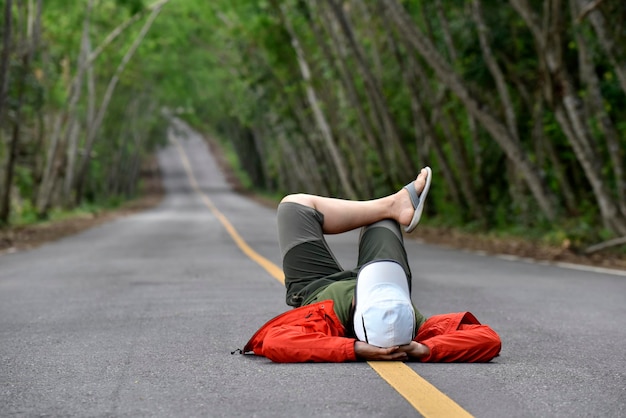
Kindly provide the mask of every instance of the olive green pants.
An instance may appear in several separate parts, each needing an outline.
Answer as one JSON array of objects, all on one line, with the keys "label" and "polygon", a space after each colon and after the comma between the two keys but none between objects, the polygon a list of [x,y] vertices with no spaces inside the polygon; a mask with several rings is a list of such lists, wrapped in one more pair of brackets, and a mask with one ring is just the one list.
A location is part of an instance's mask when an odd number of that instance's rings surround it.
[{"label": "olive green pants", "polygon": [[291,306],[298,307],[314,291],[335,281],[355,278],[361,266],[371,261],[384,259],[397,261],[404,269],[411,289],[411,274],[403,239],[398,223],[390,219],[383,220],[362,228],[359,240],[357,267],[347,270],[342,268],[325,240],[323,230],[324,215],[315,209],[297,203],[289,202],[280,204],[278,208],[278,222],[279,241],[283,263],[283,271],[285,275],[286,303]]}]

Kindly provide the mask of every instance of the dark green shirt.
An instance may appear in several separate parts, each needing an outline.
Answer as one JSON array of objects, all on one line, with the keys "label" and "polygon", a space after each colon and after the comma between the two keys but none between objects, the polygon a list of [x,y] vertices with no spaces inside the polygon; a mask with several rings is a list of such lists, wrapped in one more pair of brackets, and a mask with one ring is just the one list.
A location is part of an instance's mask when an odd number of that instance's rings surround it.
[{"label": "dark green shirt", "polygon": [[[346,336],[353,337],[352,312],[351,308],[356,284],[356,279],[349,279],[335,282],[326,286],[324,286],[312,293],[301,305],[306,305],[330,299],[334,301],[334,310],[339,319],[344,326],[347,332]],[[419,312],[413,304],[416,319],[417,329],[425,322],[426,317]]]}]

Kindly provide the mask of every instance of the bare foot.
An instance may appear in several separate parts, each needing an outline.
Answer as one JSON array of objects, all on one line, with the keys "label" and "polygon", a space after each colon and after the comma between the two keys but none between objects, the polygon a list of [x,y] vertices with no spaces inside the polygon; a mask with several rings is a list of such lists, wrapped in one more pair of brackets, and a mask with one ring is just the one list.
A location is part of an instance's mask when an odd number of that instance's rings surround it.
[{"label": "bare foot", "polygon": [[[395,219],[402,225],[406,226],[410,224],[414,213],[414,209],[410,198],[409,193],[406,189],[403,188],[395,194],[394,211],[396,215]],[[428,173],[424,167],[418,175],[414,183],[416,192],[420,195],[425,186]]]}]

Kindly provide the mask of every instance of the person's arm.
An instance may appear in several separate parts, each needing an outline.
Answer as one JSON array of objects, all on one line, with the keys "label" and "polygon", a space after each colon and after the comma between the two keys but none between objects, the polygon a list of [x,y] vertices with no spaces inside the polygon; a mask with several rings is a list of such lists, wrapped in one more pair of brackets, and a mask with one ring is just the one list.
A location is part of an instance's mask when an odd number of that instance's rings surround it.
[{"label": "person's arm", "polygon": [[262,355],[275,362],[339,362],[352,361],[357,360],[354,347],[355,339],[333,336],[319,331],[303,332],[307,327],[299,326],[281,326],[271,329],[267,334],[263,342]]},{"label": "person's arm", "polygon": [[458,329],[444,334],[438,335],[423,341],[429,348],[429,354],[421,359],[421,361],[430,362],[488,362],[498,355],[501,349],[501,341],[497,333],[487,325],[465,324],[460,324]]},{"label": "person's arm", "polygon": [[355,339],[328,335],[320,331],[308,332],[303,332],[303,326],[282,326],[271,329],[263,341],[262,355],[275,362],[341,362],[358,360],[371,361],[395,361],[418,360],[429,354],[429,349],[424,345],[413,341],[407,345],[385,348],[377,347]]},{"label": "person's arm", "polygon": [[420,341],[422,345],[427,346],[429,353],[419,360],[425,362],[488,362],[499,354],[501,347],[501,340],[497,333],[488,326],[480,323],[475,316],[468,312],[456,312],[458,313],[441,314],[430,317],[420,328],[416,340]]},{"label": "person's arm", "polygon": [[[303,333],[300,326],[285,326],[275,328],[269,332],[263,344],[263,355],[275,362],[341,362],[358,360],[371,361],[401,361],[408,360],[411,355],[416,355],[417,351],[409,352],[408,346],[383,348],[377,347],[354,339],[327,335],[321,332]],[[423,347],[421,344],[415,343]]]}]

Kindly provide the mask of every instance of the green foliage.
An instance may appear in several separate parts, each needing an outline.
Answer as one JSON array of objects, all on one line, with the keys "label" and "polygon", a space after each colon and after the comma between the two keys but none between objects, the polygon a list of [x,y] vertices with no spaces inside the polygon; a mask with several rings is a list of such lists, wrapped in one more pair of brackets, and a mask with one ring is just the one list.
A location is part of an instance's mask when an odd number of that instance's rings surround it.
[{"label": "green foliage", "polygon": [[30,201],[27,200],[23,201],[13,202],[13,209],[10,220],[10,224],[15,225],[26,225],[38,223],[40,220],[35,207],[34,207]]},{"label": "green foliage", "polygon": [[144,5],[142,0],[117,0],[117,3],[127,8],[129,11],[131,15],[139,12],[144,9]]},{"label": "green foliage", "polygon": [[22,166],[18,166],[15,172],[14,184],[17,188],[21,197],[25,197],[32,196],[35,186],[35,184],[32,171]]},{"label": "green foliage", "polygon": [[243,187],[247,189],[252,189],[253,185],[246,171],[242,167],[239,158],[237,154],[233,149],[232,142],[223,140],[220,142],[224,151],[225,157],[229,165],[234,171],[236,176]]},{"label": "green foliage", "polygon": [[[562,115],[562,86],[555,81],[523,16],[507,2],[480,0],[491,51],[504,79],[516,119],[516,126],[508,127],[507,113],[492,70],[486,63],[468,1],[399,0],[415,26],[466,89],[479,110],[487,112],[501,128],[516,133],[519,149],[556,201],[558,217],[549,224],[519,169],[514,167],[509,154],[480,118],[450,89],[449,82],[431,68],[384,12],[386,2],[348,0],[340,2],[365,64],[375,80],[368,80],[353,48],[340,27],[327,1],[169,0],[122,74],[93,149],[83,197],[88,202],[110,202],[132,193],[133,188],[122,181],[132,177],[134,157],[142,158],[164,144],[166,123],[160,112],[165,107],[196,126],[221,138],[229,160],[246,186],[277,196],[296,189],[340,195],[346,194],[338,180],[338,167],[314,117],[309,87],[314,91],[351,184],[369,186],[357,188],[358,197],[380,196],[397,190],[399,177],[410,179],[414,173],[399,173],[397,153],[405,153],[415,169],[426,162],[435,168],[437,182],[428,209],[435,222],[447,226],[464,225],[471,230],[496,229],[514,233],[544,230],[546,240],[584,242],[603,238],[601,210]],[[67,121],[68,100],[79,57],[86,2],[45,1],[41,43],[25,79],[24,128],[14,183],[20,191],[20,217],[30,218],[38,190],[54,116]],[[560,32],[564,68],[570,76],[577,108],[585,117],[583,130],[589,133],[599,175],[610,196],[618,196],[616,170],[609,157],[626,149],[626,98],[614,64],[588,20],[572,25],[568,10],[563,10]],[[99,46],[116,27],[138,13],[142,16],[103,50],[93,66],[97,110],[109,82],[148,15],[152,1],[134,0],[95,0],[89,32],[92,50]],[[598,78],[603,108],[618,134],[618,152],[610,148],[600,114],[587,103],[592,91],[582,75],[576,34],[584,40]],[[84,148],[89,105],[86,79],[74,116],[80,122],[79,149]],[[615,46],[616,62],[624,62],[624,28],[614,20],[607,20],[606,33]],[[287,24],[293,27],[312,75],[309,85],[304,81]],[[605,0],[597,9],[607,16],[621,16],[625,11],[618,0]],[[427,141],[425,127],[417,124],[416,100],[435,135]],[[465,186],[479,203],[482,219],[471,212]],[[579,205],[569,208],[563,192],[565,180]],[[14,53],[11,70],[12,80],[24,69]],[[17,107],[17,84],[10,83],[9,106]],[[533,1],[527,4],[538,17],[544,18],[541,2]],[[388,137],[397,130],[401,151]],[[389,112],[393,126],[386,126],[381,114]],[[36,134],[42,125],[47,135]],[[382,104],[372,99],[379,93]],[[443,176],[446,166],[451,178]],[[5,144],[0,150],[6,156]]]}]

